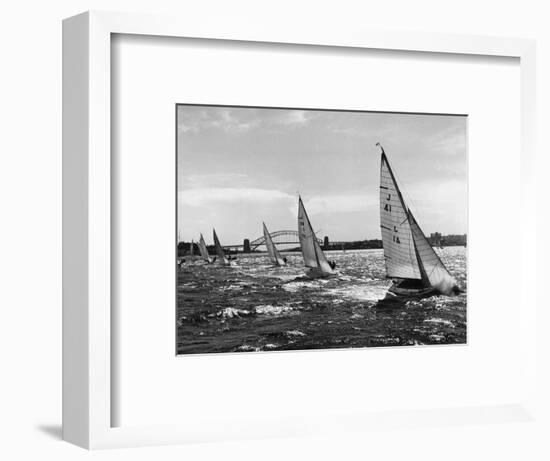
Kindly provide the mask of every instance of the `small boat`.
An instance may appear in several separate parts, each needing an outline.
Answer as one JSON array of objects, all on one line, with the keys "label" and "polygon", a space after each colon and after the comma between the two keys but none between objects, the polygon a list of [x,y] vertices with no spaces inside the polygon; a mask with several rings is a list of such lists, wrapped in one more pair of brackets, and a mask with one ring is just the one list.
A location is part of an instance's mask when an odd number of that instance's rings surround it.
[{"label": "small boat", "polygon": [[460,293],[457,283],[430,244],[404,200],[383,148],[377,143],[381,150],[380,203],[381,229],[387,277],[393,280],[393,285],[389,288],[389,293],[395,296],[414,297],[423,297],[442,294],[447,295]]},{"label": "small boat", "polygon": [[189,253],[191,258],[195,257],[194,256],[194,244],[193,239],[190,244],[190,248]]},{"label": "small boat", "polygon": [[273,264],[277,266],[286,266],[286,258],[283,258],[275,245],[267,228],[264,222],[263,224],[263,231],[268,254]]},{"label": "small boat", "polygon": [[299,197],[298,218],[298,230],[301,249],[305,265],[308,269],[306,275],[311,278],[315,278],[326,277],[334,274],[335,263],[329,264],[314,233],[309,219],[303,204],[301,197]]},{"label": "small boat", "polygon": [[206,245],[202,234],[200,234],[200,239],[198,245],[201,256],[208,264],[211,264],[214,260],[209,255],[208,250]]},{"label": "small boat", "polygon": [[226,257],[215,230],[214,228],[213,233],[214,243],[217,256],[216,262],[218,265],[227,266],[231,265],[230,260]]},{"label": "small boat", "polygon": [[185,258],[181,257],[180,257],[178,258],[177,259],[177,264],[178,270],[182,270],[184,267],[185,262]]}]

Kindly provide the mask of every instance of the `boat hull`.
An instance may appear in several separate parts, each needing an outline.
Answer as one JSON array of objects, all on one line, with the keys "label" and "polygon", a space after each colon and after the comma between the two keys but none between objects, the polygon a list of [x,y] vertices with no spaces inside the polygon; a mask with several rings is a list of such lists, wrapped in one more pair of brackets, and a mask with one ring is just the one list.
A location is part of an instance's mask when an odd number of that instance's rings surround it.
[{"label": "boat hull", "polygon": [[413,286],[405,284],[401,281],[394,281],[388,292],[388,297],[415,298],[422,298],[441,295],[450,296],[461,294],[461,290],[455,285],[449,290],[444,292],[437,287],[429,286]]},{"label": "boat hull", "polygon": [[325,278],[335,274],[332,272],[326,272],[319,268],[308,268],[306,272],[306,276],[309,278],[313,279],[318,278]]},{"label": "boat hull", "polygon": [[388,295],[392,297],[420,298],[428,297],[440,294],[438,290],[432,287],[420,288],[406,288],[400,287],[398,283],[394,283],[388,290]]}]

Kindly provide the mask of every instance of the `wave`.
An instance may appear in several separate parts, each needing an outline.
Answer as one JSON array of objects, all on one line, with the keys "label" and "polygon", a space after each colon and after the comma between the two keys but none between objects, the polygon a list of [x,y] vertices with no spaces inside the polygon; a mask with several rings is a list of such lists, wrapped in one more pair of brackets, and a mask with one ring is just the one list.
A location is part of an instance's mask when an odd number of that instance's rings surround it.
[{"label": "wave", "polygon": [[260,305],[255,307],[256,314],[271,315],[278,315],[296,310],[296,306],[291,305],[287,304],[279,305],[263,304],[265,305]]},{"label": "wave", "polygon": [[236,349],[237,352],[257,352],[261,351],[261,348],[254,346],[246,344],[245,344],[238,346]]},{"label": "wave", "polygon": [[306,336],[306,334],[299,330],[289,330],[291,331],[286,331],[284,332],[285,336],[292,337],[302,337]]},{"label": "wave", "polygon": [[238,309],[229,307],[221,310],[216,313],[215,316],[220,318],[220,317],[224,319],[233,318],[239,318],[243,316],[248,316],[252,314],[250,311],[243,309]]},{"label": "wave", "polygon": [[424,320],[424,323],[429,323],[446,325],[447,326],[453,327],[455,326],[453,322],[452,321],[439,318],[432,318]]},{"label": "wave", "polygon": [[305,278],[300,277],[300,281],[293,277],[293,281],[291,281],[282,285],[282,288],[286,291],[293,293],[297,292],[305,288],[317,289],[326,284],[329,283],[329,280],[323,279],[317,279],[313,280]]},{"label": "wave", "polygon": [[375,302],[384,298],[387,293],[387,286],[373,285],[364,284],[366,285],[361,285],[349,286],[341,288],[336,288],[327,290],[327,293],[331,295],[336,295],[343,298],[364,301],[371,301]]},{"label": "wave", "polygon": [[442,343],[446,342],[446,336],[441,334],[430,334],[428,337],[429,340],[436,343]]}]

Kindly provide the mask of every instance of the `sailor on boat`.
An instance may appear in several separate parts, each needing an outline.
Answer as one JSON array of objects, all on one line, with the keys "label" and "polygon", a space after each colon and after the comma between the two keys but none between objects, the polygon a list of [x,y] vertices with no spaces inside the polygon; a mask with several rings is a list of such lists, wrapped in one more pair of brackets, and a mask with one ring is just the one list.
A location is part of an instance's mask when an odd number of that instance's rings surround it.
[{"label": "sailor on boat", "polygon": [[387,277],[393,280],[393,285],[389,288],[389,293],[395,296],[412,297],[424,297],[441,294],[446,295],[458,294],[460,290],[456,282],[424,235],[410,209],[406,204],[397,183],[395,176],[382,146],[377,143],[381,150],[380,201],[380,207],[381,229]]}]

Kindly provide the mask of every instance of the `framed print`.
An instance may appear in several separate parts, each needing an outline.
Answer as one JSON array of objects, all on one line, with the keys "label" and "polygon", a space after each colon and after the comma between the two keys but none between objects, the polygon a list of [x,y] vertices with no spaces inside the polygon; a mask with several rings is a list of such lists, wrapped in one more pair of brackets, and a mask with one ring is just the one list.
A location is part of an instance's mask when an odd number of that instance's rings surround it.
[{"label": "framed print", "polygon": [[[467,205],[467,116],[459,115],[410,114],[223,106],[177,105],[177,264],[177,354],[265,351],[466,343],[467,307],[466,285]],[[434,220],[429,227],[443,231],[424,235],[412,213],[412,207],[397,183],[397,174],[390,165],[388,154],[410,174],[409,188],[421,191],[423,212]],[[211,246],[207,246],[203,228],[215,223]],[[392,156],[377,142],[380,135],[389,140]],[[322,233],[313,229],[321,224]]]},{"label": "framed print", "polygon": [[[535,227],[527,225],[535,217],[533,132],[534,44],[527,40],[384,32],[256,29],[253,25],[235,24],[220,32],[190,20],[109,13],[86,13],[64,21],[64,230],[64,412],[64,439],[85,447],[98,448],[364,430],[397,420],[401,427],[429,424],[435,415],[455,424],[530,419],[533,402],[536,294],[523,288],[536,278]],[[519,251],[502,251],[515,240]]]}]

